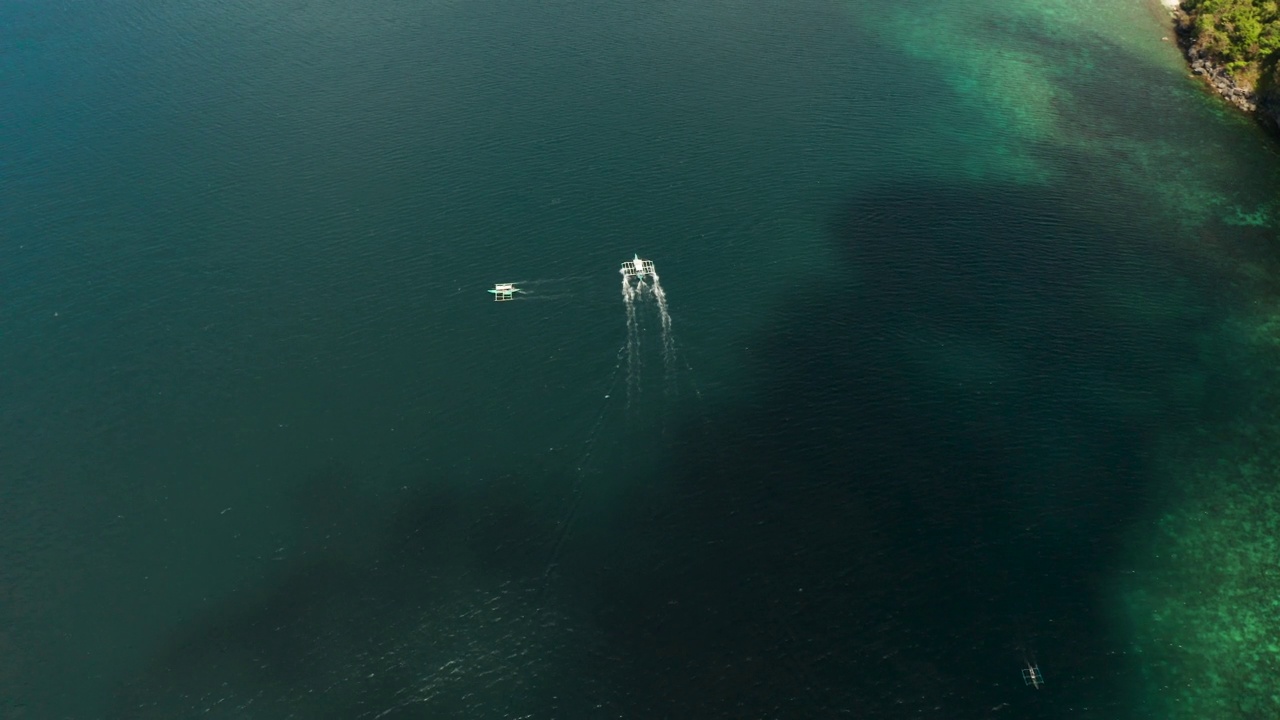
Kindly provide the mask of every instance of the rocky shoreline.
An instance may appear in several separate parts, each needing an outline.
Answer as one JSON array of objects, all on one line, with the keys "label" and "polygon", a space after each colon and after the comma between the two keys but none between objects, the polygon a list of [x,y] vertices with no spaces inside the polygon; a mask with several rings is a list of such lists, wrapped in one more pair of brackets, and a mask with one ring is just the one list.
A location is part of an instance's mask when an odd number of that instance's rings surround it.
[{"label": "rocky shoreline", "polygon": [[1280,131],[1280,99],[1260,96],[1253,87],[1237,83],[1222,65],[1195,44],[1193,18],[1181,8],[1177,0],[1161,0],[1171,13],[1178,45],[1188,62],[1191,72],[1202,79],[1228,103],[1253,116],[1274,131]]}]

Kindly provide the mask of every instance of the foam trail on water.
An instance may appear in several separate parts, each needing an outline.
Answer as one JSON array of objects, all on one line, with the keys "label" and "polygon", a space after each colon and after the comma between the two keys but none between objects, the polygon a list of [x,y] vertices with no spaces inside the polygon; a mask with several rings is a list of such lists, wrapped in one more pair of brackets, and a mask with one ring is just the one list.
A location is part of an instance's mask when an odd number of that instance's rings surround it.
[{"label": "foam trail on water", "polygon": [[635,300],[637,292],[624,272],[622,276],[622,293],[626,310],[627,334],[627,364],[628,368],[627,387],[627,402],[629,407],[633,396],[638,388],[639,332],[636,315]]},{"label": "foam trail on water", "polygon": [[512,301],[535,301],[558,300],[566,299],[575,297],[574,293],[568,293],[564,292],[547,294],[531,291],[529,291],[513,296]]},{"label": "foam trail on water", "polygon": [[676,371],[676,362],[674,342],[671,331],[672,323],[668,310],[667,299],[656,272],[652,276],[652,289],[660,314],[662,329],[662,337],[664,364],[669,378]]},{"label": "foam trail on water", "polygon": [[543,278],[528,280],[520,280],[513,283],[518,286],[521,285],[527,285],[534,286],[546,284],[571,282],[591,279],[591,276],[569,276],[571,277],[551,278]]}]

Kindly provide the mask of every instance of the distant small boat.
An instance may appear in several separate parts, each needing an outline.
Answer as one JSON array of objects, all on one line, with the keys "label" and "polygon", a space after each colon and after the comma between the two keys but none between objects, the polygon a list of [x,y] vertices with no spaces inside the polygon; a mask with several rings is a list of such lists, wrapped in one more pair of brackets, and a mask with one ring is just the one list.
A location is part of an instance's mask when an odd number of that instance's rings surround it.
[{"label": "distant small boat", "polygon": [[515,293],[522,292],[512,283],[498,283],[491,289],[487,291],[495,296],[495,301],[499,302],[512,300]]},{"label": "distant small boat", "polygon": [[1022,675],[1025,685],[1033,687],[1038,690],[1045,682],[1038,666],[1033,664],[1027,660],[1026,666],[1022,671]]}]

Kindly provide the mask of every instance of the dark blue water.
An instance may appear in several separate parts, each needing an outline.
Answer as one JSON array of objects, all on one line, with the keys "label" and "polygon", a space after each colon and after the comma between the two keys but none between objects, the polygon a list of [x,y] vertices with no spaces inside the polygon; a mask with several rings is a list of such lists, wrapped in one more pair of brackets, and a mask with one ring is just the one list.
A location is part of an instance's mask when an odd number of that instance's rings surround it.
[{"label": "dark blue water", "polygon": [[[1168,445],[1241,416],[1251,404],[1245,357],[1221,331],[1224,320],[1270,294],[1274,160],[1255,128],[1218,114],[1184,77],[1155,15],[1099,0],[1092,16],[1048,1],[949,8],[946,3],[423,3],[40,4],[0,0],[0,286],[0,707],[9,718],[1148,717],[1154,712],[1114,590],[1166,484]],[[639,303],[631,344],[616,268],[635,253],[656,261],[669,302],[670,336],[651,297]],[[528,291],[517,303],[493,303],[485,288],[512,280]],[[1037,693],[1019,677],[1025,662],[1040,663],[1050,684]]]}]

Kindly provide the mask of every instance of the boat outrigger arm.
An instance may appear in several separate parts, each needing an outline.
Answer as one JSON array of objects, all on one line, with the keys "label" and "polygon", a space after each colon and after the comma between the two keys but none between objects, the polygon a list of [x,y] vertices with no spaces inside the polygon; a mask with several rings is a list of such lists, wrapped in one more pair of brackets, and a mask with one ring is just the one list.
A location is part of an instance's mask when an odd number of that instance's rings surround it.
[{"label": "boat outrigger arm", "polygon": [[498,283],[491,289],[487,291],[495,296],[495,301],[499,302],[512,300],[515,293],[522,292],[512,283]]}]

